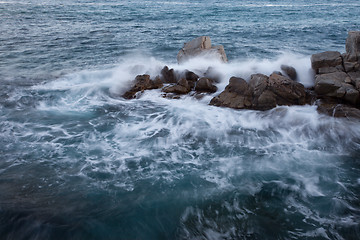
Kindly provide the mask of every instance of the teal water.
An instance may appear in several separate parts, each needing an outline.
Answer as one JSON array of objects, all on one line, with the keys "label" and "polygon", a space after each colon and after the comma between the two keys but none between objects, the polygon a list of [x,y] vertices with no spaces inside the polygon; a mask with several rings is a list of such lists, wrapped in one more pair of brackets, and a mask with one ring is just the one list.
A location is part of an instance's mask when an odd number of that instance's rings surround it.
[{"label": "teal water", "polygon": [[[187,69],[203,74],[210,65],[220,74],[219,93],[232,75],[245,77],[258,72],[269,74],[285,63],[296,67],[301,82],[308,86],[312,85],[309,56],[314,53],[327,50],[343,51],[348,30],[360,30],[360,3],[356,1],[265,1],[80,1],[5,1],[0,2],[0,239],[360,239],[360,125],[357,119],[337,119],[317,114],[315,106],[280,107],[266,112],[240,111],[209,106],[211,95],[199,100],[187,96],[177,100],[163,99],[159,90],[148,91],[138,99],[129,101],[119,97],[136,75],[145,73],[156,76],[165,64],[179,71]],[[176,54],[185,42],[199,35],[210,35],[214,44],[223,44],[229,59],[229,64],[222,64],[210,59],[200,59],[181,65],[176,64]]]}]

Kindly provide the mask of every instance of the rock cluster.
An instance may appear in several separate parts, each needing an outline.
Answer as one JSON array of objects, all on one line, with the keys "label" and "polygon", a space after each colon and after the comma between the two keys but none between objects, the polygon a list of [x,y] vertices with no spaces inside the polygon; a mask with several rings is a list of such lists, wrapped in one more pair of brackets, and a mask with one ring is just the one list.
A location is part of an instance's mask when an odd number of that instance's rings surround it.
[{"label": "rock cluster", "polygon": [[[142,75],[138,75],[132,82],[132,87],[121,96],[127,99],[131,99],[136,98],[138,94],[143,92],[145,90],[157,89],[162,88],[162,90],[165,94],[164,97],[170,97],[175,98],[179,95],[186,94],[193,90],[199,93],[213,93],[217,91],[217,87],[214,85],[214,81],[210,78],[202,77],[201,78],[193,72],[186,70],[185,72],[178,74],[173,70],[175,69],[170,69],[165,65],[161,71],[160,76],[156,76],[154,80],[150,79],[150,76],[146,74]],[[176,77],[179,75],[181,77]]]},{"label": "rock cluster", "polygon": [[359,103],[360,78],[360,69],[359,65],[360,59],[360,32],[350,32],[346,41],[346,53],[341,55],[339,52],[331,51],[324,52],[312,55],[311,59],[312,67],[315,71],[315,91],[318,97],[329,97],[337,99],[349,104],[356,105]]},{"label": "rock cluster", "polygon": [[222,93],[211,100],[210,105],[220,106],[241,109],[247,109],[266,110],[271,109],[279,105],[302,105],[306,103],[306,92],[303,85],[284,76],[274,73],[268,76],[261,74],[253,74],[248,82],[241,78],[232,77],[229,81],[229,84]]},{"label": "rock cluster", "polygon": [[[319,112],[338,117],[353,117],[360,118],[360,96],[360,32],[349,32],[346,42],[346,53],[342,54],[335,51],[328,51],[312,55],[311,60],[312,67],[315,73],[313,88],[306,89],[301,83],[297,82],[297,72],[292,66],[281,65],[282,72],[275,72],[269,76],[261,74],[254,74],[247,80],[237,77],[231,77],[224,91],[211,99],[210,105],[240,109],[268,110],[281,105],[292,105],[317,104]],[[181,95],[192,92],[204,94],[217,92],[216,83],[220,82],[221,76],[210,66],[205,73],[198,75],[191,71],[178,72],[165,66],[154,80],[151,80],[149,75],[138,75],[133,81],[133,86],[122,96],[127,99],[135,98],[145,90],[162,88],[164,97],[177,98]],[[225,51],[222,46],[212,47],[209,37],[203,36],[186,43],[177,56],[179,62],[185,61],[190,58],[204,53],[215,52],[222,61],[227,62]]]},{"label": "rock cluster", "polygon": [[184,44],[183,48],[178,52],[177,59],[178,63],[182,63],[191,58],[197,56],[201,55],[210,54],[216,56],[219,60],[223,62],[227,62],[227,57],[223,46],[222,45],[214,46],[211,45],[211,41],[210,37],[206,36],[203,36],[196,38]]}]

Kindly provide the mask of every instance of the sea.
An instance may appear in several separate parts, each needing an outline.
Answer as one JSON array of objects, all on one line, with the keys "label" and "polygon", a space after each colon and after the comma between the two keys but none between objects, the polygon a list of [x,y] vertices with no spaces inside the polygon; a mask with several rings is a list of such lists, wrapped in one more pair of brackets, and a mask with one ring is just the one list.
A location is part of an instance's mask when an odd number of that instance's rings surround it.
[{"label": "sea", "polygon": [[[360,119],[336,118],[318,113],[315,106],[280,106],[268,111],[240,110],[210,106],[209,101],[224,89],[232,75],[246,79],[256,73],[270,74],[284,64],[297,68],[299,81],[307,87],[314,86],[314,76],[310,61],[311,54],[330,50],[344,52],[348,31],[360,31],[360,2],[356,0],[180,0],[0,0],[0,239],[9,240],[78,239],[194,239],[198,240],[237,239],[360,239]],[[146,91],[133,100],[126,100],[120,96],[131,86],[131,82],[138,74],[148,74],[154,79],[165,65],[179,73],[187,69],[201,75],[210,67],[219,74],[218,91],[199,99],[189,95],[176,99],[163,98],[161,89]],[[213,45],[223,45],[229,61],[225,64],[211,57],[196,58],[182,64],[177,63],[176,57],[183,44],[199,36],[210,36]]]}]

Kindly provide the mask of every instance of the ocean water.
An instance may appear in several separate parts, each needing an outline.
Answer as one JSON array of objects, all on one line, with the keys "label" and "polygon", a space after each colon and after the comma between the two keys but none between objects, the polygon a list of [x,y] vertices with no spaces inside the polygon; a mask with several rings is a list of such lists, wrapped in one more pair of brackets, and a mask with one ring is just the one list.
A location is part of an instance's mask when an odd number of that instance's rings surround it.
[{"label": "ocean water", "polygon": [[[344,51],[348,30],[360,30],[360,2],[356,0],[325,0],[191,1],[154,1],[34,0],[0,0],[0,239],[360,239],[360,121],[356,119],[340,119],[318,114],[315,106],[280,107],[267,111],[237,110],[208,106],[210,99],[223,90],[231,76],[247,78],[254,73],[269,74],[285,63],[297,68],[300,82],[310,87],[314,82],[309,59],[311,54],[328,50]],[[202,75],[210,65],[219,73],[218,92],[198,100],[189,95],[175,100],[162,98],[160,90],[147,91],[139,99],[127,100],[120,97],[137,74],[149,74],[154,78],[165,64],[179,71],[188,69]],[[210,35],[213,44],[223,44],[229,60],[227,65],[210,58],[198,58],[178,66],[176,56],[183,43],[201,35]]]}]

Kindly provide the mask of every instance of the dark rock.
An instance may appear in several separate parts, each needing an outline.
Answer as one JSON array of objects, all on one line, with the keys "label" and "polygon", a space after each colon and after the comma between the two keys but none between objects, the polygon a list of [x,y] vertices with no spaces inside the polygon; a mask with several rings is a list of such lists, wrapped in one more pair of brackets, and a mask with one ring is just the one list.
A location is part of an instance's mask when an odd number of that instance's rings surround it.
[{"label": "dark rock", "polygon": [[360,110],[356,108],[344,104],[340,104],[335,102],[330,102],[322,100],[321,100],[316,104],[318,105],[317,110],[320,113],[335,117],[355,118],[360,119]]},{"label": "dark rock", "polygon": [[184,62],[193,57],[195,57],[204,54],[213,54],[217,56],[218,56],[219,60],[224,61],[222,62],[227,62],[227,58],[223,46],[219,45],[220,46],[211,46],[211,42],[210,37],[206,36],[202,36],[197,38],[196,38],[184,44],[183,48],[178,52],[177,59],[178,63],[180,63]]},{"label": "dark rock", "polygon": [[185,79],[192,82],[196,82],[198,80],[199,76],[193,72],[191,71],[186,70],[185,75]]},{"label": "dark rock", "polygon": [[358,72],[349,72],[348,74],[351,80],[352,85],[354,85],[356,89],[360,91],[360,71],[356,71]]},{"label": "dark rock", "polygon": [[352,104],[356,104],[359,100],[359,91],[355,89],[353,85],[349,84],[351,82],[351,78],[347,74],[343,72],[336,72],[327,74],[317,75],[315,81],[315,91],[318,95],[342,99]]},{"label": "dark rock", "polygon": [[312,68],[317,72],[315,73],[320,73],[317,71],[321,68],[337,67],[338,65],[342,65],[342,57],[340,53],[336,51],[328,51],[316,54],[315,54],[311,56],[311,60]]},{"label": "dark rock", "polygon": [[139,92],[143,92],[145,90],[155,89],[160,88],[162,87],[162,83],[159,78],[156,78],[155,81],[153,81],[151,80],[149,75],[143,74],[145,75],[139,75],[135,78],[133,86],[128,91],[123,94],[123,97],[126,99],[131,99],[136,98],[136,94]]},{"label": "dark rock", "polygon": [[182,94],[186,94],[190,92],[190,87],[187,80],[185,79],[180,79],[178,83],[175,85],[169,86],[164,88],[163,91],[167,93]]},{"label": "dark rock", "polygon": [[217,91],[217,87],[211,83],[213,82],[207,78],[203,77],[197,81],[195,88],[196,91],[201,92],[208,92],[212,93]]},{"label": "dark rock", "polygon": [[343,65],[344,63],[344,68],[347,73],[351,72],[360,71],[360,64],[357,62],[344,62]]},{"label": "dark rock", "polygon": [[222,93],[211,100],[210,105],[221,106],[240,109],[246,109],[267,110],[275,107],[278,105],[301,105],[306,103],[306,93],[303,85],[288,78],[277,74],[273,74],[268,77],[262,74],[254,74],[249,81],[249,84],[244,80],[240,78],[231,78],[228,85]]},{"label": "dark rock", "polygon": [[211,100],[210,105],[228,107],[236,109],[242,109],[251,107],[252,94],[250,90],[250,88],[248,84],[245,80],[241,78],[231,77],[228,84],[223,92]]},{"label": "dark rock", "polygon": [[350,31],[348,34],[348,36],[346,42],[346,54],[345,58],[346,62],[354,62],[359,61],[360,63],[360,31]]},{"label": "dark rock", "polygon": [[274,93],[276,96],[276,101],[277,105],[301,105],[305,104],[305,99],[306,95],[304,86],[300,83],[294,81],[284,76],[282,76],[275,74],[271,74],[269,78],[268,83],[267,89]]},{"label": "dark rock", "polygon": [[174,70],[175,69],[170,69],[166,66],[164,66],[164,67],[161,71],[161,79],[163,82],[164,83],[176,83],[177,81],[176,76]]},{"label": "dark rock", "polygon": [[297,73],[295,69],[295,68],[292,67],[287,65],[281,65],[281,67],[280,67],[283,72],[291,79],[295,81],[297,80]]}]

